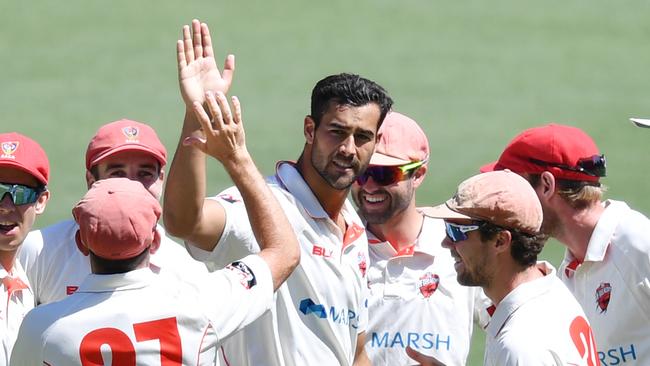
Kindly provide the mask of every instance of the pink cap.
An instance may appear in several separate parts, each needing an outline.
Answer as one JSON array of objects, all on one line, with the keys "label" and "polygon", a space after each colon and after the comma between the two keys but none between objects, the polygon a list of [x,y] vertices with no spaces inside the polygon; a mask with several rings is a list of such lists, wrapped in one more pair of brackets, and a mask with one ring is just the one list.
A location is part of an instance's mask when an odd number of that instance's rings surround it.
[{"label": "pink cap", "polygon": [[0,134],[0,145],[1,149],[0,160],[0,167],[10,167],[19,169],[35,177],[42,185],[47,185],[49,177],[49,161],[45,152],[39,144],[33,140],[19,133],[12,132]]},{"label": "pink cap", "polygon": [[524,173],[537,174],[547,171],[551,172],[555,178],[580,181],[599,182],[599,176],[594,176],[577,171],[561,168],[556,166],[541,164],[539,162],[562,165],[576,169],[581,159],[587,159],[600,155],[599,150],[594,141],[585,132],[578,128],[570,126],[557,124],[549,124],[543,126],[527,129],[512,139],[502,153],[498,161],[482,166],[479,171],[484,172],[496,170],[509,169],[517,173]]},{"label": "pink cap", "polygon": [[102,125],[88,145],[86,153],[86,169],[90,171],[90,168],[109,156],[122,151],[142,151],[152,155],[160,162],[161,167],[165,165],[167,153],[165,147],[159,139],[155,131],[149,126],[139,122],[125,119]]},{"label": "pink cap", "polygon": [[434,207],[421,208],[421,212],[428,216],[445,219],[469,219],[486,221],[502,227],[520,230],[527,233],[535,234],[540,230],[543,218],[543,213],[538,197],[529,182],[517,174],[508,170],[483,173],[472,177],[459,184],[456,195],[445,203]]},{"label": "pink cap", "polygon": [[160,240],[156,228],[162,210],[159,203],[144,187],[141,183],[124,178],[110,178],[96,181],[81,200],[77,204],[72,211],[74,217],[79,226],[76,236],[78,248],[87,256],[89,250],[99,257],[113,260],[128,259],[136,256],[152,245],[156,250]]},{"label": "pink cap", "polygon": [[428,159],[429,153],[429,147],[428,140],[424,132],[414,120],[402,114],[391,111],[386,117],[379,131],[379,139],[376,145],[374,153],[371,158],[370,165],[383,165],[388,166],[403,165]]}]

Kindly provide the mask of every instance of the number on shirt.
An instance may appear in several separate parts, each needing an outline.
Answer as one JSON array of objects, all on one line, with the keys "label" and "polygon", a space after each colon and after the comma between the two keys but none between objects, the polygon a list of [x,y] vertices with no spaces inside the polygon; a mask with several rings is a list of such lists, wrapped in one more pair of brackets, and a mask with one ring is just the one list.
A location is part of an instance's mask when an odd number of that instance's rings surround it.
[{"label": "number on shirt", "polygon": [[[127,335],[119,329],[113,328],[100,328],[90,332],[82,339],[79,352],[82,366],[89,366],[105,365],[101,351],[101,346],[105,344],[110,347],[112,354],[112,364],[116,365],[131,366],[136,366],[136,356],[135,347]],[[146,322],[136,323],[133,327],[137,342],[159,339],[160,351],[161,366],[182,366],[182,347],[175,317]]]},{"label": "number on shirt", "polygon": [[596,357],[596,346],[592,330],[590,326],[584,317],[578,315],[572,322],[570,326],[570,334],[574,344],[583,361],[586,361],[588,366],[598,366],[599,364],[598,360]]}]

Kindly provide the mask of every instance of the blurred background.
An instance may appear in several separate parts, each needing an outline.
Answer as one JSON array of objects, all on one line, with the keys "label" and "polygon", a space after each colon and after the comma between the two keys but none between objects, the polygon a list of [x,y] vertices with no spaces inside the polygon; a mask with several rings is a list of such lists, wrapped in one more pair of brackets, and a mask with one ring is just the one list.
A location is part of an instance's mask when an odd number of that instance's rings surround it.
[{"label": "blurred background", "polygon": [[[100,125],[126,117],[153,125],[168,149],[171,160],[179,136],[184,110],[177,87],[175,44],[183,24],[196,17],[210,25],[219,67],[228,52],[236,55],[236,74],[231,93],[241,98],[249,148],[264,174],[272,174],[276,160],[297,158],[303,143],[302,122],[309,109],[311,88],[324,76],[345,71],[358,73],[383,85],[395,100],[395,109],[416,119],[428,134],[432,152],[427,180],[417,193],[418,205],[437,204],[450,197],[459,182],[476,173],[481,165],[496,159],[510,139],[526,128],[552,122],[574,125],[590,133],[608,160],[607,197],[626,201],[634,208],[650,214],[650,197],[647,193],[650,163],[650,131],[632,127],[628,117],[650,117],[650,21],[650,1],[633,0],[622,2],[599,0],[496,1],[374,0],[312,2],[302,1],[177,1],[127,0],[100,1],[78,0],[54,1],[36,0],[28,2],[4,1],[0,4],[0,48],[3,61],[0,70],[0,132],[19,131],[39,141],[50,156],[52,200],[35,226],[42,227],[70,217],[70,209],[85,191],[84,156],[87,144]],[[210,161],[208,193],[216,193],[232,183],[216,161]],[[468,365],[482,364],[483,334],[477,329]],[[560,244],[550,241],[542,256],[558,266],[563,254]]]}]

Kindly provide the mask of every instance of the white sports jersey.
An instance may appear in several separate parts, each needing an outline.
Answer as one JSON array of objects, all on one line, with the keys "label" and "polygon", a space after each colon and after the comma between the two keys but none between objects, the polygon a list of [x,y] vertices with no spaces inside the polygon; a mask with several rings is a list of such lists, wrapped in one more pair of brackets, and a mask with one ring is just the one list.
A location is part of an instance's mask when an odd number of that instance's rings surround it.
[{"label": "white sports jersey", "polygon": [[602,366],[617,365],[650,365],[650,220],[640,213],[630,209],[624,202],[609,200],[603,203],[606,208],[599,220],[589,241],[584,263],[579,264],[571,254],[567,251],[559,272],[560,277],[582,306],[593,328],[599,352],[599,358]]},{"label": "white sports jersey", "polygon": [[90,365],[109,364],[123,366],[148,365],[211,365],[215,363],[218,343],[232,333],[242,328],[268,310],[273,301],[272,277],[267,264],[259,256],[251,255],[220,271],[193,278],[188,283],[166,272],[157,274],[146,268],[120,274],[104,275],[89,274],[74,294],[61,301],[37,307],[25,316],[11,359],[11,364],[17,366],[52,365]]},{"label": "white sports jersey", "polygon": [[545,275],[541,278],[520,285],[512,291],[499,303],[487,328],[487,334],[484,366],[574,365],[579,366],[597,366],[596,346],[591,329],[582,309],[573,296],[558,278],[552,266],[544,261],[536,265]]},{"label": "white sports jersey", "polygon": [[[300,264],[277,292],[276,301],[271,311],[231,338],[224,345],[225,364],[259,366],[289,365],[293,366],[316,365],[351,365],[354,359],[358,333],[365,331],[367,320],[366,296],[367,286],[365,273],[367,260],[367,238],[362,223],[350,203],[346,200],[342,213],[349,229],[344,233],[331,220],[297,170],[289,163],[279,163],[277,170],[277,175],[268,179],[269,185],[282,206],[299,240],[301,248]],[[214,251],[210,253],[187,246],[196,258],[212,262],[218,267],[239,256],[260,250],[251,229],[245,207],[237,190],[233,187],[215,197],[226,210],[226,222],[224,231]]]},{"label": "white sports jersey", "polygon": [[417,241],[411,246],[397,252],[389,242],[382,242],[368,230],[370,263],[368,281],[370,287],[368,328],[366,338],[366,351],[373,365],[413,365],[418,364],[406,355],[405,348],[409,346],[418,351],[432,356],[448,366],[465,365],[469,350],[474,321],[480,319],[482,326],[487,324],[488,318],[486,308],[491,304],[480,288],[463,286],[458,283],[453,259],[449,250],[442,247],[441,243],[445,235],[444,220],[425,217]]},{"label": "white sports jersey", "polygon": [[34,296],[29,286],[29,282],[22,267],[18,261],[14,261],[14,266],[10,275],[0,263],[0,278],[2,281],[0,284],[1,293],[0,298],[0,339],[2,343],[2,348],[0,348],[0,366],[4,366],[9,365],[9,361],[12,349],[21,323],[25,315],[28,311],[34,307]]},{"label": "white sports jersey", "polygon": [[[37,305],[49,303],[63,299],[75,291],[87,275],[91,273],[89,257],[83,255],[79,250],[75,240],[75,236],[78,226],[74,220],[66,220],[41,229],[30,232],[21,246],[18,256],[19,260],[23,265],[31,284]],[[153,270],[157,272],[162,270],[174,273],[182,278],[190,276],[203,274],[208,271],[203,264],[192,259],[183,247],[166,236],[163,228],[159,224],[158,229],[161,236],[161,244],[158,250],[152,255],[150,260]]]}]

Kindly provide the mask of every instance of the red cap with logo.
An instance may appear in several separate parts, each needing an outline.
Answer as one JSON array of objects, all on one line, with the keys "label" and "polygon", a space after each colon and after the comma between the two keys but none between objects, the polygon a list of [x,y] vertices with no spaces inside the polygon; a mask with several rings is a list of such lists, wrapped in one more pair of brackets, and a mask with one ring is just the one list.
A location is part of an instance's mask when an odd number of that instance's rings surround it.
[{"label": "red cap with logo", "polygon": [[155,251],[158,247],[160,238],[156,228],[162,210],[159,203],[144,187],[141,183],[124,178],[110,178],[96,181],[81,200],[76,205],[72,211],[75,220],[79,226],[76,236],[77,246],[87,256],[89,251],[102,258],[113,260],[118,260],[132,258],[138,255],[151,246]]},{"label": "red cap with logo", "polygon": [[0,134],[0,145],[1,149],[0,156],[0,167],[12,167],[26,172],[35,177],[42,185],[47,185],[49,177],[49,161],[45,152],[39,144],[33,140],[19,133],[12,132]]},{"label": "red cap with logo", "polygon": [[86,169],[90,171],[90,168],[109,156],[122,151],[142,151],[152,155],[160,162],[161,167],[165,165],[167,153],[164,146],[153,129],[149,126],[139,122],[126,119],[122,119],[105,125],[100,128],[90,142],[86,152]]},{"label": "red cap with logo", "polygon": [[379,131],[379,138],[375,148],[375,151],[371,158],[370,165],[379,165],[390,166],[403,165],[428,159],[429,153],[429,146],[427,137],[416,121],[400,113],[391,111],[386,117]]},{"label": "red cap with logo", "polygon": [[[592,138],[579,128],[557,124],[549,124],[543,126],[527,129],[515,137],[507,146],[497,161],[480,167],[480,172],[509,169],[517,173],[523,173],[538,174],[548,170],[558,179],[592,182],[598,182],[600,177],[605,175],[605,163],[604,156],[600,155],[598,148]],[[591,168],[599,168],[598,172]]]}]

